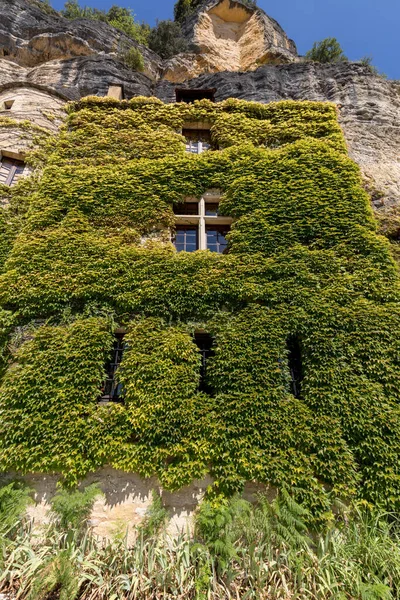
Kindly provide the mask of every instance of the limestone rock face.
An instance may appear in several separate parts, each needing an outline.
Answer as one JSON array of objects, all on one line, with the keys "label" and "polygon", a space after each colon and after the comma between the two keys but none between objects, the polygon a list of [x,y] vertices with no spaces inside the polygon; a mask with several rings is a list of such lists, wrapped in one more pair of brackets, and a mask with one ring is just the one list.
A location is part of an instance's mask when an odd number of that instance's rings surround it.
[{"label": "limestone rock face", "polygon": [[239,0],[207,0],[183,24],[183,33],[197,53],[191,54],[180,54],[166,63],[163,75],[164,78],[175,83],[179,83],[204,73],[210,73],[224,71],[251,71],[263,64],[280,64],[296,61],[297,51],[294,42],[288,38],[277,22],[269,17],[260,8],[252,8]]},{"label": "limestone rock face", "polygon": [[98,55],[93,55],[66,60],[53,60],[32,68],[22,67],[12,62],[0,59],[0,90],[24,85],[28,85],[49,92],[55,91],[65,100],[75,100],[87,95],[106,95],[110,85],[123,85],[127,98],[140,95],[149,96],[153,94],[154,83],[142,73],[132,71],[126,68],[112,56]]},{"label": "limestone rock face", "polygon": [[158,78],[162,60],[153,52],[144,46],[138,44],[122,33],[105,23],[86,19],[81,19],[72,21],[59,16],[48,14],[25,0],[0,0],[0,57],[12,60],[22,66],[30,67],[57,59],[65,59],[82,56],[116,53],[122,49],[126,49],[134,46],[139,48],[144,58],[145,72],[152,80]]}]

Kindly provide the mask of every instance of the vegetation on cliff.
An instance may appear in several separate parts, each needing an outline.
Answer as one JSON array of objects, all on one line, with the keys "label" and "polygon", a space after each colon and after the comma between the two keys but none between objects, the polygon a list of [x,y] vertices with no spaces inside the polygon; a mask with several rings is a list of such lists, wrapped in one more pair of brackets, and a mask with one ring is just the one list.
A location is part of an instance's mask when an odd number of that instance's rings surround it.
[{"label": "vegetation on cliff", "polygon": [[128,36],[142,44],[147,45],[150,32],[150,26],[145,23],[139,23],[135,21],[135,17],[133,13],[130,9],[114,5],[107,11],[95,8],[85,6],[81,7],[78,0],[67,0],[61,14],[68,19],[72,19],[85,18],[105,22],[125,33]]}]

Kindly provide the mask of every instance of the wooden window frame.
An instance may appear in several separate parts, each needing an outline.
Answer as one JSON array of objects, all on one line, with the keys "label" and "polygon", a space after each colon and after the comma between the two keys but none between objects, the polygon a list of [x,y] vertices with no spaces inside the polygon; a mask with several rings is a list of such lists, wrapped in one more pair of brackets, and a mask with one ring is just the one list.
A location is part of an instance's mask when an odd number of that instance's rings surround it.
[{"label": "wooden window frame", "polygon": [[197,214],[184,214],[183,210],[180,214],[179,209],[181,205],[177,205],[174,209],[175,215],[175,224],[178,226],[190,226],[198,228],[198,250],[207,250],[207,230],[214,226],[217,230],[224,225],[229,230],[232,223],[232,218],[217,215],[207,215],[207,205],[215,205],[220,203],[220,194],[212,191],[205,193],[200,199],[186,198],[184,203],[193,204],[197,202],[198,206]]}]

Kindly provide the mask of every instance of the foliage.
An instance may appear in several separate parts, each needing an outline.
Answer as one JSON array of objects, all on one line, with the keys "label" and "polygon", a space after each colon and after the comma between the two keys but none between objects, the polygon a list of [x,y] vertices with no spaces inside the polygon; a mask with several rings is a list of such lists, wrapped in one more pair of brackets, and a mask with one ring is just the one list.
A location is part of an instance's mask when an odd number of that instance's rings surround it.
[{"label": "foliage", "polygon": [[321,63],[328,63],[343,62],[348,60],[336,38],[327,38],[319,42],[315,42],[311,50],[308,51],[305,56],[309,60]]},{"label": "foliage", "polygon": [[105,22],[126,34],[127,36],[141,44],[147,45],[148,38],[150,33],[150,26],[144,23],[136,23],[135,16],[130,9],[114,5],[107,11],[102,10],[85,6],[83,7],[80,6],[79,0],[67,0],[61,13],[64,17],[72,20],[75,19],[83,18]]},{"label": "foliage", "polygon": [[118,55],[119,60],[127,67],[131,69],[136,71],[143,72],[144,70],[144,61],[143,56],[138,48],[134,47],[131,47],[122,51]]},{"label": "foliage", "polygon": [[43,11],[48,14],[57,15],[57,11],[54,10],[51,5],[50,0],[28,0],[29,3],[39,8]]},{"label": "foliage", "polygon": [[52,499],[51,502],[52,510],[56,516],[61,528],[66,530],[73,529],[79,531],[86,526],[88,518],[89,518],[94,502],[101,492],[98,484],[92,484],[83,489],[83,491],[77,490],[72,491],[65,489],[60,489]]},{"label": "foliage", "polygon": [[[384,514],[364,506],[354,507],[339,514],[327,530],[314,531],[311,538],[299,519],[299,505],[293,505],[293,499],[281,495],[279,511],[263,496],[255,506],[236,498],[200,507],[203,537],[199,539],[199,525],[195,538],[187,534],[178,534],[171,538],[163,531],[157,536],[146,538],[139,534],[132,547],[122,543],[98,543],[90,533],[85,538],[74,535],[66,546],[65,533],[56,531],[45,538],[36,536],[27,525],[18,528],[19,536],[4,552],[4,564],[0,576],[0,592],[11,592],[21,600],[30,600],[54,596],[61,599],[98,600],[122,598],[149,600],[160,597],[169,600],[176,598],[225,600],[245,597],[251,600],[266,600],[272,598],[294,598],[305,600],[311,597],[321,600],[355,599],[394,600],[400,596],[400,547],[398,514]],[[297,542],[291,535],[276,537],[276,514],[282,514],[283,505],[297,523]],[[221,546],[226,559],[221,559]]]},{"label": "foliage", "polygon": [[[399,279],[388,241],[379,235],[357,166],[349,159],[334,105],[314,102],[279,102],[265,105],[232,99],[218,104],[207,101],[166,105],[154,98],[137,98],[127,101],[90,97],[70,105],[64,130],[39,149],[46,168],[12,209],[22,214],[0,278],[0,302],[4,309],[3,356],[8,356],[7,337],[12,327],[32,328],[12,350],[12,360],[0,389],[0,466],[3,470],[59,472],[70,486],[105,464],[157,478],[165,488],[175,490],[208,473],[214,478],[213,493],[228,496],[242,490],[245,481],[257,481],[281,489],[296,488],[292,501],[306,505],[309,520],[329,522],[332,496],[364,499],[392,510],[400,504],[399,338],[395,334],[400,325]],[[173,207],[187,197],[199,197],[211,187],[222,190],[221,212],[234,220],[226,256],[209,252],[177,253],[170,242],[168,229],[174,226]],[[124,388],[124,404],[98,405],[105,363],[112,349],[115,324],[127,328],[125,353],[117,376]],[[196,155],[185,154],[185,140],[177,131],[188,121],[208,122],[216,150]],[[198,328],[211,333],[215,350],[206,370],[209,393],[199,392],[201,361],[192,333]],[[294,336],[299,340],[304,376],[300,398],[292,396],[287,340]]]},{"label": "foliage", "polygon": [[27,486],[19,482],[11,482],[0,487],[0,537],[7,535],[13,530],[18,522],[23,516],[28,504],[32,502],[31,491]]},{"label": "foliage", "polygon": [[56,593],[59,600],[74,600],[78,597],[79,591],[79,573],[78,568],[71,559],[70,552],[65,550],[61,550],[55,556],[51,556],[41,564],[37,571],[31,587],[31,591],[27,596],[27,600],[46,600]]},{"label": "foliage", "polygon": [[381,73],[376,66],[372,64],[373,58],[372,56],[365,56],[360,59],[360,63],[368,68],[373,75],[379,76],[385,79],[388,77],[385,73]]},{"label": "foliage", "polygon": [[156,27],[151,30],[149,37],[148,44],[151,49],[164,59],[168,59],[179,53],[187,51],[188,45],[182,35],[182,32],[179,23],[169,20],[165,20],[157,22]]}]

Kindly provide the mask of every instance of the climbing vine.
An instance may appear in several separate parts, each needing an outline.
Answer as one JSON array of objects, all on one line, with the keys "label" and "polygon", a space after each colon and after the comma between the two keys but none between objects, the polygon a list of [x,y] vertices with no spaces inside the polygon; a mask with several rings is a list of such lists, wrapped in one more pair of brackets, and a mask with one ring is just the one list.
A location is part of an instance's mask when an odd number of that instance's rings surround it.
[{"label": "climbing vine", "polygon": [[[400,341],[396,333],[400,325],[399,276],[387,240],[379,235],[357,167],[349,158],[333,104],[309,102],[282,102],[265,105],[232,99],[215,104],[208,101],[166,105],[154,98],[137,98],[127,101],[89,97],[68,106],[68,119],[59,136],[45,142],[35,156],[37,164],[44,160],[41,176],[36,178],[19,210],[18,232],[12,238],[0,283],[0,301],[4,311],[4,354],[9,346],[8,332],[23,331],[17,343],[11,344],[11,358],[1,389],[0,467],[4,470],[59,472],[70,485],[105,464],[147,476],[157,475],[166,489],[177,489],[210,472],[216,493],[230,494],[241,489],[246,481],[257,481],[273,486],[295,486],[314,513],[321,516],[328,510],[332,497],[358,497],[391,509],[400,507]],[[204,251],[177,253],[168,238],[174,223],[173,207],[188,197],[198,197],[211,187],[222,190],[221,213],[234,218],[226,256]],[[98,401],[116,326],[126,328],[126,346],[118,376],[124,391],[124,404],[100,405]],[[215,150],[198,155],[187,155],[180,129],[190,121],[209,125]],[[192,335],[199,329],[213,335],[213,354],[207,365],[207,393],[199,391],[201,360]],[[303,378],[299,397],[293,396],[287,339],[295,338],[301,351]]]}]

